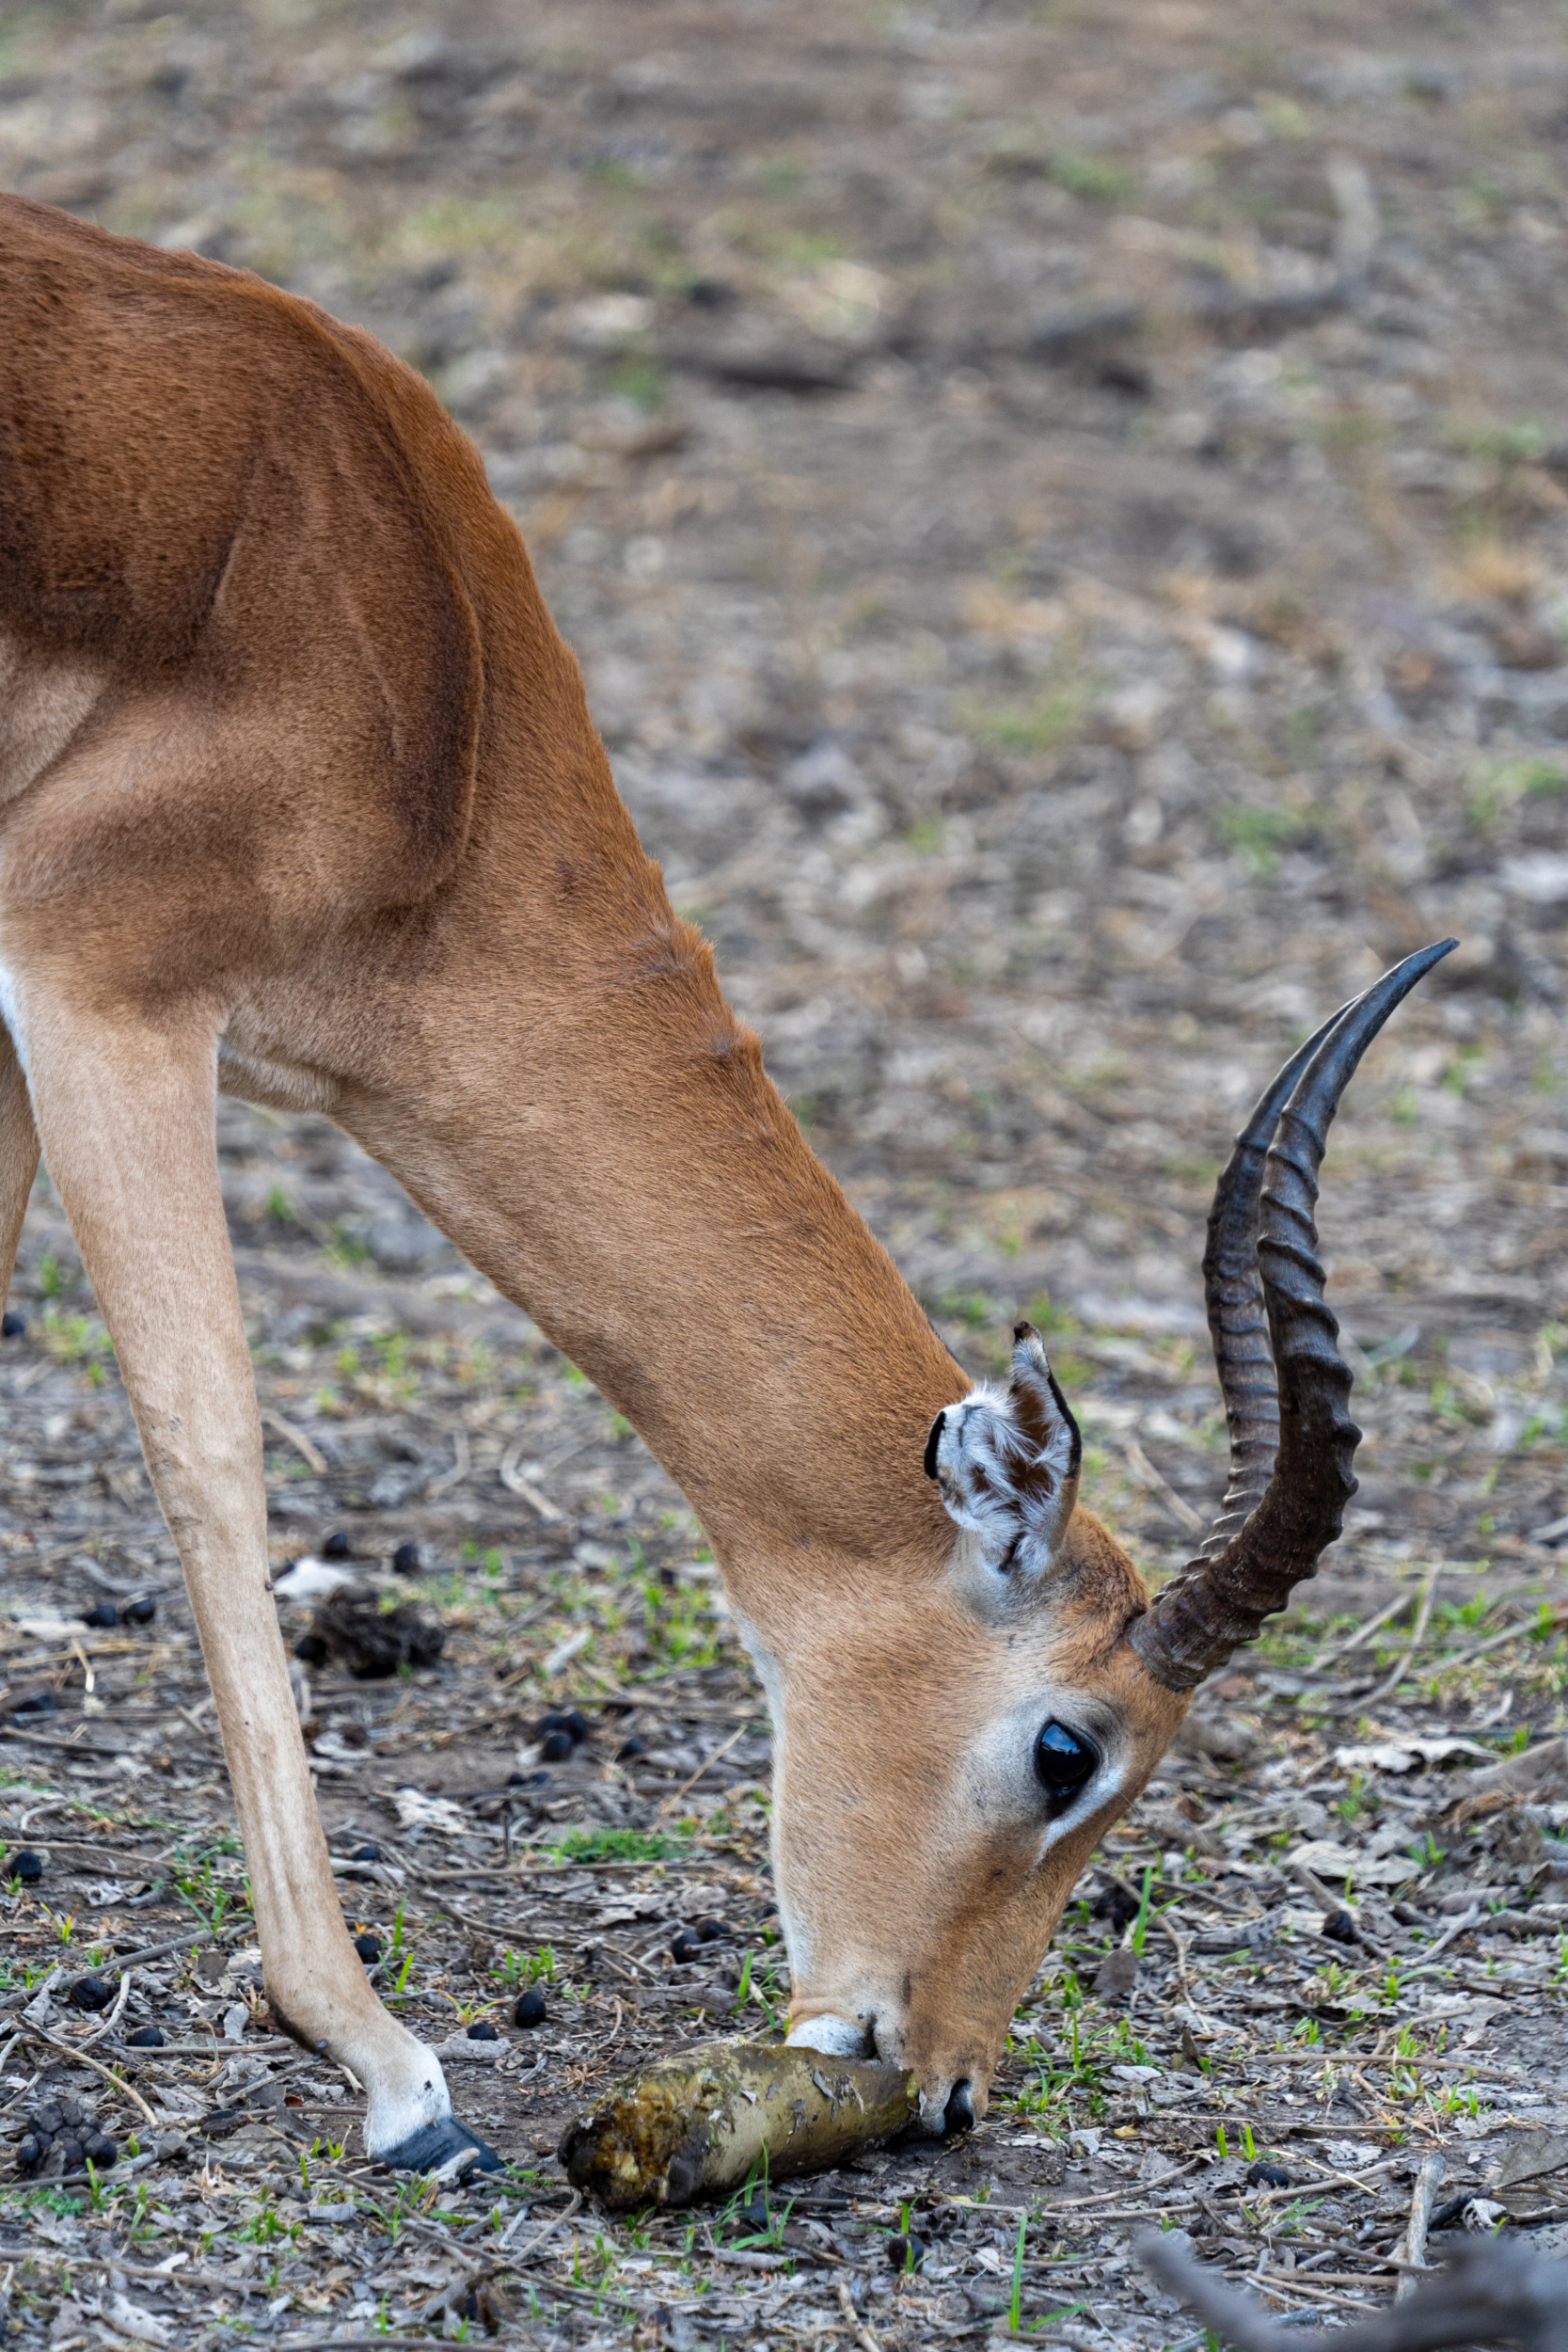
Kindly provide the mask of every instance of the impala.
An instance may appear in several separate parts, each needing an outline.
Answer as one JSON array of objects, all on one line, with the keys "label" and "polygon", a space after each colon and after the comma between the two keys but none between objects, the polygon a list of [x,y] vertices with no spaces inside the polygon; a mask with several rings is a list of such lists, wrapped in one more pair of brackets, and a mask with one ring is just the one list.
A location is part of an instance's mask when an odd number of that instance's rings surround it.
[{"label": "impala", "polygon": [[1219,1190],[1205,1273],[1232,1446],[1232,1480],[1213,1538],[1154,1605],[1124,1550],[1078,1502],[1079,1435],[1035,1332],[1020,1326],[1007,1391],[971,1387],[879,1246],[804,1143],[635,834],[513,522],[488,494],[480,458],[418,376],[362,333],[238,270],[133,242],[9,197],[0,210],[0,1245],[8,1280],[40,1145],[114,1342],[158,1498],[181,1554],[221,1725],[273,2010],[302,2042],[350,2067],[367,2090],[367,2151],[411,2169],[497,2161],[453,2116],[436,2058],[378,2004],[346,1931],[316,1812],[269,1580],[259,1412],[220,1199],[215,1093],[335,1118],[631,1421],[690,1500],[710,1537],[774,1717],[776,1886],[793,1975],[792,2036],[836,2053],[875,2049],[917,2070],[925,2127],[936,2134],[977,2117],[1007,2025],[1094,1843],[1147,1782],[1201,1678],[1281,1606],[1338,1532],[1356,1438],[1314,1249],[1315,1173],[1338,1098],[1370,1038],[1442,946],[1400,965],[1292,1057],[1251,1120]]}]

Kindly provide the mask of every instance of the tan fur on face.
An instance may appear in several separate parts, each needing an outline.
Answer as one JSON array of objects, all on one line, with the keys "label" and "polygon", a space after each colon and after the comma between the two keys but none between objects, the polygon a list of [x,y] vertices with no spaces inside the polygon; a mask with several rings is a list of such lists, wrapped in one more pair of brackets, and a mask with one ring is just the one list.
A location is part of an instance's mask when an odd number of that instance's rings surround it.
[{"label": "tan fur on face", "polygon": [[0,1055],[0,1247],[20,1220],[40,1135],[115,1342],[159,1496],[185,1565],[230,1759],[269,1984],[295,2030],[353,2066],[367,2087],[377,2147],[446,2109],[438,2068],[378,2006],[343,1931],[268,1597],[261,1438],[213,1146],[215,1087],[333,1113],[635,1424],[698,1509],[782,1699],[778,1808],[782,1899],[798,1931],[798,2010],[872,1993],[879,2031],[920,2066],[935,2102],[964,2074],[979,2099],[1009,2015],[1105,1816],[1073,1826],[1041,1863],[1027,1821],[975,1813],[976,1740],[1011,1771],[1047,1698],[1096,1708],[1124,1748],[1118,1804],[1141,1786],[1181,1711],[1120,1643],[1143,1589],[1099,1523],[1078,1511],[1034,1601],[977,1614],[951,1578],[955,1534],[921,1465],[928,1427],[969,1386],[888,1258],[805,1143],[617,799],[575,661],[546,614],[516,529],[488,493],[481,461],[420,379],[369,339],[241,271],[135,244],[16,198],[0,198],[0,1007],[25,1050],[30,1084]]},{"label": "tan fur on face", "polygon": [[[1080,1509],[1066,1534],[1059,1587],[1022,1604],[1011,1625],[984,1624],[942,1581],[910,1579],[895,1617],[879,1612],[877,1592],[844,1582],[835,1607],[781,1633],[786,1708],[806,1724],[831,1724],[830,1737],[815,1743],[787,1734],[779,1769],[777,1852],[782,1907],[798,1930],[801,1957],[792,2017],[838,2014],[875,2027],[879,2046],[942,2084],[970,2078],[978,2108],[1017,2002],[1034,1975],[1078,1875],[1099,1838],[1147,1782],[1186,1709],[1185,1697],[1155,1689],[1119,1634],[1147,1599],[1142,1581],[1097,1518]],[[1125,1735],[1117,1791],[1039,1851],[1041,1815],[1030,1809],[1025,1768],[1022,1809],[988,1820],[961,1766],[980,1726],[1011,1709],[1021,1748],[1051,1709],[1035,1692],[1068,1692]],[[859,1703],[850,1714],[838,1700],[851,1652]]]}]

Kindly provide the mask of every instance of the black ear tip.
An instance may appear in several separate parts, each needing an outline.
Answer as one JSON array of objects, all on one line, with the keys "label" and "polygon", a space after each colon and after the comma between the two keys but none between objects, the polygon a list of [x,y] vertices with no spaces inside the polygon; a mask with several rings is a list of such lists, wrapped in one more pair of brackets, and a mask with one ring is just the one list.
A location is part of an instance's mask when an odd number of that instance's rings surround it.
[{"label": "black ear tip", "polygon": [[1032,1341],[1037,1342],[1039,1336],[1035,1327],[1025,1319],[1015,1325],[1013,1330],[1013,1341],[1015,1346],[1025,1344]]},{"label": "black ear tip", "polygon": [[924,1467],[926,1477],[936,1480],[938,1450],[945,1422],[945,1410],[938,1414],[932,1423],[927,1440],[924,1457]]}]

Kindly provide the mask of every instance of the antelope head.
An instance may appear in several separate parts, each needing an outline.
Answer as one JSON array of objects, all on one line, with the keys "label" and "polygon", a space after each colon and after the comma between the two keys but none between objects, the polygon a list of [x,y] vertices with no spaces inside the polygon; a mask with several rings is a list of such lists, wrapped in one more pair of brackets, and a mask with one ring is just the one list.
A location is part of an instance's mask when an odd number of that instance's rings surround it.
[{"label": "antelope head", "polygon": [[[1198,1685],[1281,1609],[1340,1532],[1359,1433],[1346,1409],[1352,1383],[1325,1296],[1313,1215],[1328,1125],[1365,1049],[1408,991],[1454,942],[1409,957],[1328,1022],[1287,1062],[1246,1122],[1216,1189],[1203,1269],[1208,1314],[1230,1435],[1230,1473],[1221,1513],[1199,1552],[1152,1600],[1132,1560],[1078,1499],[1081,1448],[1077,1426],[1033,1327],[1018,1326],[1007,1390],[978,1387],[935,1418],[924,1454],[951,1527],[891,1617],[884,1588],[823,1597],[764,1661],[776,1724],[775,1870],[794,1982],[790,2039],[842,2055],[877,2053],[917,2071],[927,2131],[960,2128],[979,2116],[1013,2011],[1038,1967],[1071,1888],[1097,1842],[1148,1780]],[[850,1644],[857,1704],[843,1705]]]}]

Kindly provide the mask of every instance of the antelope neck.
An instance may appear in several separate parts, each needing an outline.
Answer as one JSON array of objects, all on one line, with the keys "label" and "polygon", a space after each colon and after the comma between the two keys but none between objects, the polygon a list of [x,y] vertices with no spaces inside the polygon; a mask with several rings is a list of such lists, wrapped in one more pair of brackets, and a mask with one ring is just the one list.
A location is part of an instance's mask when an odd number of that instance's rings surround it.
[{"label": "antelope neck", "polygon": [[483,952],[445,955],[438,983],[422,976],[412,1082],[344,1104],[341,1117],[475,1263],[625,1413],[684,1491],[724,1559],[814,1545],[854,1558],[947,1557],[952,1532],[921,1466],[930,1420],[969,1386],[890,1260],[803,1138],[763,1068],[759,1042],[724,1004],[699,935],[678,921],[632,841],[641,874],[607,944],[601,898],[593,945],[559,935],[541,973],[537,907],[521,900]]}]

